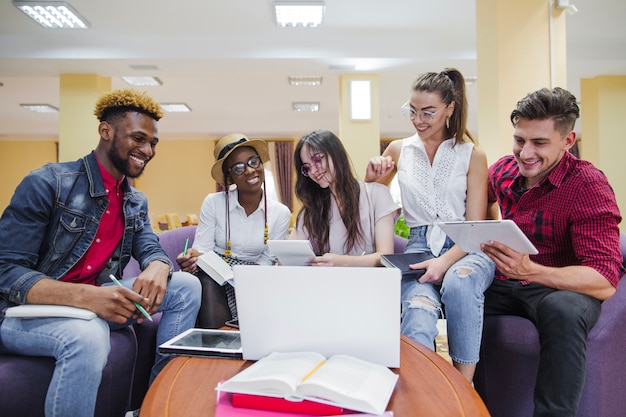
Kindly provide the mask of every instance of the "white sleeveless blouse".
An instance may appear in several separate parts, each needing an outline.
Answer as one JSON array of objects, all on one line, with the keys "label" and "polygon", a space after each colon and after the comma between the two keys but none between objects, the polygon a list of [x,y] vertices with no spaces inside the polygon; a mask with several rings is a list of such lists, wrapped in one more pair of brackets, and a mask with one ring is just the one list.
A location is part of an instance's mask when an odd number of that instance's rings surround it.
[{"label": "white sleeveless blouse", "polygon": [[466,211],[467,177],[472,150],[474,145],[470,142],[456,144],[453,148],[454,138],[445,140],[438,148],[431,166],[425,149],[420,137],[416,134],[403,140],[397,167],[397,176],[400,189],[404,216],[407,226],[412,227],[428,225],[427,242],[434,255],[438,256],[445,242],[446,236],[437,225],[439,221],[454,221],[465,220]]}]

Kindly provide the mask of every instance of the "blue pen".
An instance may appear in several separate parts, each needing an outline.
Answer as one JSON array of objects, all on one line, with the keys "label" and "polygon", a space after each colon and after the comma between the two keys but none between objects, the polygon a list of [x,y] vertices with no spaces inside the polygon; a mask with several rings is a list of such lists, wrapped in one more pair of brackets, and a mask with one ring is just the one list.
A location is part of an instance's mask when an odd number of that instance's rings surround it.
[{"label": "blue pen", "polygon": [[[137,308],[148,320],[153,321],[151,317],[143,307],[138,303],[133,301],[133,303]],[[112,275],[109,275],[110,278],[117,286],[122,287],[122,284],[117,280],[115,276],[111,274]]]}]

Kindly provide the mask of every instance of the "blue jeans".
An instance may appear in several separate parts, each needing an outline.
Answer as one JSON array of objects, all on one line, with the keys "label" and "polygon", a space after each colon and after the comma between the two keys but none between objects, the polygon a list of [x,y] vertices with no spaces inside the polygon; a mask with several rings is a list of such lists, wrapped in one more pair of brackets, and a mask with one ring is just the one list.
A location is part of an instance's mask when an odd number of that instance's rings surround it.
[{"label": "blue jeans", "polygon": [[555,417],[576,416],[585,381],[587,337],[590,330],[598,320],[601,310],[601,302],[594,298],[577,292],[553,289],[536,284],[522,285],[519,281],[507,280],[495,280],[486,293],[485,315],[496,315],[501,314],[522,316],[532,321],[538,329],[540,345],[540,356],[534,394],[534,417]]},{"label": "blue jeans", "polygon": [[[478,363],[484,317],[484,293],[494,279],[495,265],[484,253],[470,253],[451,266],[445,274],[442,284],[421,283],[414,279],[403,279],[401,285],[401,300],[402,304],[401,321],[401,333],[434,350],[434,340],[438,333],[437,321],[444,308],[447,326],[449,353],[453,361],[462,364],[474,364]],[[430,252],[426,242],[426,227],[416,227],[411,229],[405,253],[414,252]],[[442,254],[453,246],[454,242],[447,237]]]},{"label": "blue jeans", "polygon": [[[30,356],[48,356],[56,358],[56,365],[45,400],[45,416],[72,417],[93,416],[103,369],[107,362],[110,350],[110,330],[124,326],[107,322],[99,318],[88,320],[65,318],[51,318],[31,319],[5,318],[0,325],[0,353],[12,353]],[[201,287],[198,279],[193,275],[183,272],[176,272],[169,283],[164,299],[158,311],[163,313],[157,332],[157,346],[178,334],[194,326],[200,305]],[[151,374],[150,383],[172,356],[160,354],[157,347],[156,359]],[[125,286],[131,288],[135,278],[119,280]]]}]

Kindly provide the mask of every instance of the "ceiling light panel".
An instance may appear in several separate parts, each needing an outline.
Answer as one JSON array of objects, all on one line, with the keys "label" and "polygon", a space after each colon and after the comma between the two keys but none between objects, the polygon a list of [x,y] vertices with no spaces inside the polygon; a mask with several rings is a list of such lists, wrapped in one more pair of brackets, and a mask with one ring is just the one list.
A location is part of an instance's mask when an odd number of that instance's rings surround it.
[{"label": "ceiling light panel", "polygon": [[325,1],[275,1],[274,4],[277,24],[282,27],[294,27],[298,26],[307,27],[315,27],[321,24],[325,9]]},{"label": "ceiling light panel", "polygon": [[319,111],[320,103],[318,102],[293,102],[292,105],[292,110],[298,112],[317,112]]},{"label": "ceiling light panel", "polygon": [[26,104],[20,104],[20,106],[33,112],[44,113],[58,113],[59,109],[56,107],[46,104],[41,103],[41,104],[36,103],[30,104],[24,103]]},{"label": "ceiling light panel", "polygon": [[136,86],[158,86],[162,85],[161,80],[156,77],[146,76],[125,76],[121,77],[128,85]]},{"label": "ceiling light panel", "polygon": [[191,108],[187,105],[184,103],[160,103],[160,105],[164,112],[174,113],[191,112]]},{"label": "ceiling light panel", "polygon": [[322,76],[289,76],[288,81],[290,85],[299,86],[317,86],[321,85],[322,81]]},{"label": "ceiling light panel", "polygon": [[13,5],[19,9],[28,16],[42,26],[46,28],[57,29],[86,29],[90,27],[89,22],[74,9],[69,3],[62,1],[13,1]]}]

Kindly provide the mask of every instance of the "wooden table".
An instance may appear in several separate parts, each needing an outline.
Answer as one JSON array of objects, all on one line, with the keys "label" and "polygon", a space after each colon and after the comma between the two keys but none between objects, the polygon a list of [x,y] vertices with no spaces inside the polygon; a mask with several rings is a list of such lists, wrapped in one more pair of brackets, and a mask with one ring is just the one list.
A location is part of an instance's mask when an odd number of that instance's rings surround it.
[{"label": "wooden table", "polygon": [[[462,376],[446,361],[437,354],[402,335],[400,368],[394,370],[400,376],[387,410],[393,410],[395,417],[415,416],[462,417],[488,417],[489,413],[478,394]],[[174,417],[213,416],[215,407],[216,395],[214,389],[218,382],[230,378],[246,366],[246,361],[238,360],[180,356],[175,358],[162,370],[149,389],[141,407],[140,417]]]}]

